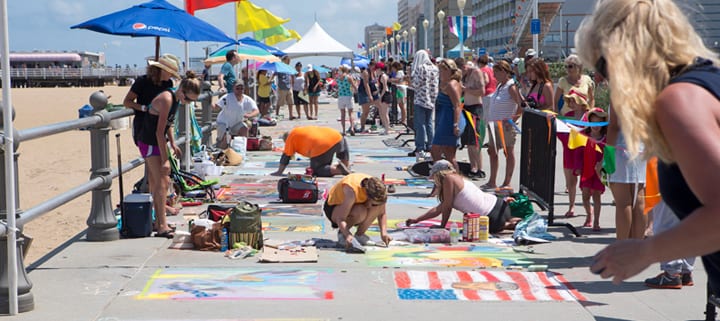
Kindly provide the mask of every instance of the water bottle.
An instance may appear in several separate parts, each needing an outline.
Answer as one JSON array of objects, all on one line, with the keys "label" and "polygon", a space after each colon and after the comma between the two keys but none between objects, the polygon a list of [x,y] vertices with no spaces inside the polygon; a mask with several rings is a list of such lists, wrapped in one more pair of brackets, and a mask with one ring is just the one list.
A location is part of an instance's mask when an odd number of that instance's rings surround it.
[{"label": "water bottle", "polygon": [[223,228],[222,230],[221,245],[220,251],[223,252],[227,251],[228,249],[228,232],[227,228]]},{"label": "water bottle", "polygon": [[457,223],[452,223],[450,231],[450,238],[451,244],[456,244],[459,242],[460,234],[459,229],[457,225]]}]

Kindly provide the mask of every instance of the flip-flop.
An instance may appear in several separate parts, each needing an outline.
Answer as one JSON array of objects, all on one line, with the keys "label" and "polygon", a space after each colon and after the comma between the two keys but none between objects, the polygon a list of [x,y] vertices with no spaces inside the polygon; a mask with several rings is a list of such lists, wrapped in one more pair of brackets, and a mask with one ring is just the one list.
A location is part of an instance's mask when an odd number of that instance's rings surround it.
[{"label": "flip-flop", "polygon": [[601,227],[599,226],[594,226],[592,229],[592,231],[596,232],[600,232],[601,231]]},{"label": "flip-flop", "polygon": [[569,212],[565,213],[564,217],[566,218],[570,218],[575,217],[575,215],[573,211],[567,211]]},{"label": "flip-flop", "polygon": [[174,230],[167,230],[163,232],[156,232],[155,237],[159,237],[163,238],[172,239],[174,238],[175,234]]}]

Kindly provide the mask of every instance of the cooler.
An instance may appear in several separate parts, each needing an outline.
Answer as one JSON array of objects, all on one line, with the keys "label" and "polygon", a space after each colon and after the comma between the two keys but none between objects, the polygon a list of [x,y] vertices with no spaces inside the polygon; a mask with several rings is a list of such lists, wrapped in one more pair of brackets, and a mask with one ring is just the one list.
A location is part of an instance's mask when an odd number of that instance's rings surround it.
[{"label": "cooler", "polygon": [[152,232],[152,217],[153,205],[151,194],[145,193],[134,193],[125,196],[123,203],[123,230],[125,230],[124,236],[128,238],[138,238],[150,236]]}]

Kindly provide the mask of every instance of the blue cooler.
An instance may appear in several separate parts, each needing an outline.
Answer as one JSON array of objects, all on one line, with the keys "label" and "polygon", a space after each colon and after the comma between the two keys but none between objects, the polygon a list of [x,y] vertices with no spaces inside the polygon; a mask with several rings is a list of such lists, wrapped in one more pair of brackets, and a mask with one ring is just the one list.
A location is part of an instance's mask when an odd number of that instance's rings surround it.
[{"label": "blue cooler", "polygon": [[135,193],[125,196],[123,203],[123,223],[125,232],[122,236],[129,238],[139,238],[151,236],[153,223],[152,215],[153,205],[151,194],[145,193]]}]

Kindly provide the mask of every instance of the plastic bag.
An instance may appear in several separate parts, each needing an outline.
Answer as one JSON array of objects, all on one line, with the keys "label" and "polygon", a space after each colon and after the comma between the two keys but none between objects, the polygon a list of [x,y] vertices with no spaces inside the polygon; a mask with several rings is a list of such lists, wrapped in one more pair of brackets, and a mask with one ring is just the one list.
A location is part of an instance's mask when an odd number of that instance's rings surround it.
[{"label": "plastic bag", "polygon": [[544,240],[547,241],[555,240],[557,238],[547,232],[547,221],[537,213],[534,213],[527,217],[517,224],[513,236],[516,243],[521,244],[530,241],[536,242]]}]

